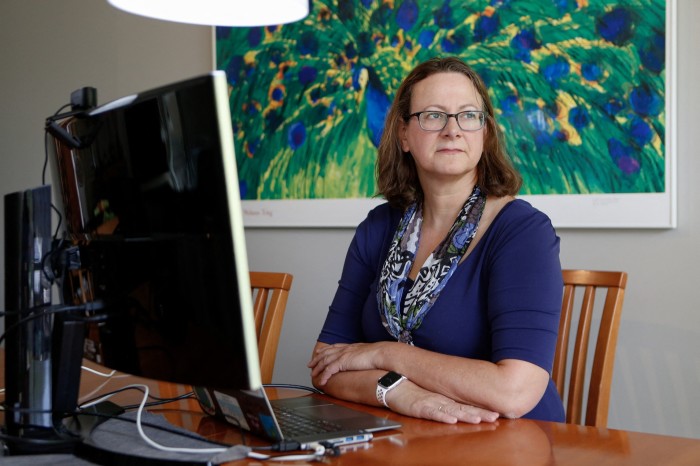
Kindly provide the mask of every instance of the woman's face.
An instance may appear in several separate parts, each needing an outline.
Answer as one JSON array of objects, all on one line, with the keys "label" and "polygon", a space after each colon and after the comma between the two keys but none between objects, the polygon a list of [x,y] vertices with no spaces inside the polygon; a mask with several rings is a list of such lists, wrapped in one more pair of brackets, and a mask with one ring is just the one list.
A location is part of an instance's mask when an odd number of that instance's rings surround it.
[{"label": "woman's face", "polygon": [[[428,189],[433,182],[444,183],[458,182],[473,185],[477,178],[476,168],[482,154],[486,129],[486,125],[475,131],[466,131],[461,129],[453,117],[448,118],[447,125],[440,131],[426,131],[421,128],[418,117],[414,116],[404,123],[399,134],[403,151],[412,153],[423,189]],[[443,72],[434,74],[414,85],[412,92],[410,114],[426,111],[438,111],[453,114],[469,110],[483,111],[483,103],[471,80],[459,72]]]}]

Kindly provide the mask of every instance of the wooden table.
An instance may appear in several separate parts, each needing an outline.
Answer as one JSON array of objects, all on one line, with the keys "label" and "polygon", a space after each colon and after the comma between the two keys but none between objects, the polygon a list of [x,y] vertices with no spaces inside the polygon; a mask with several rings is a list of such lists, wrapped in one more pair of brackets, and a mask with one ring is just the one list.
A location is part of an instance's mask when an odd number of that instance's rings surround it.
[{"label": "wooden table", "polygon": [[[334,465],[399,465],[403,466],[452,465],[575,465],[597,466],[610,465],[700,465],[700,440],[580,426],[566,424],[525,420],[500,420],[494,424],[470,425],[462,424],[450,425],[404,417],[382,409],[347,403],[342,404],[396,420],[403,424],[402,429],[376,434],[372,442],[344,448],[344,454],[327,462]],[[193,413],[182,421],[201,434],[210,438],[231,443],[241,443],[237,431],[205,416]],[[232,464],[261,465],[255,461],[240,461]]]},{"label": "wooden table", "polygon": [[[433,465],[556,465],[700,465],[700,440],[607,429],[601,429],[556,423],[522,420],[500,420],[494,424],[470,425],[448,425],[405,417],[383,409],[341,402],[348,406],[400,421],[403,425],[402,429],[376,434],[374,440],[369,443],[344,447],[342,456],[323,460],[328,465],[382,465],[420,466]],[[194,401],[188,399],[149,411],[164,414],[169,421],[211,439],[239,445],[242,439],[239,431],[233,427],[204,415]],[[156,394],[167,397],[186,391],[185,387],[139,379],[132,376],[118,375],[105,379],[83,371],[81,390],[83,398],[115,389],[131,383],[147,383]],[[121,404],[130,404],[139,401],[140,394],[126,392],[111,400]],[[247,444],[264,445],[265,441],[245,435],[244,439]],[[229,464],[238,465],[261,466],[261,461],[245,460]],[[291,392],[269,389],[271,397],[288,396]],[[302,462],[278,463],[281,464],[307,464]]]}]

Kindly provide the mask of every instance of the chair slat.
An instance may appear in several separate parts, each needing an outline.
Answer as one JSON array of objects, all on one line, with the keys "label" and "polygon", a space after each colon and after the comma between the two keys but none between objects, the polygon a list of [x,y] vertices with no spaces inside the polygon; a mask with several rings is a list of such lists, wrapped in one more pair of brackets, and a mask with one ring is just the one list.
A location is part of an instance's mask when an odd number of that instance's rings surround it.
[{"label": "chair slat", "polygon": [[552,376],[559,392],[560,397],[564,398],[565,381],[567,362],[567,354],[569,343],[569,339],[573,306],[575,295],[575,287],[572,285],[565,285],[564,290],[562,308],[559,327],[559,336],[556,347],[553,371]]}]

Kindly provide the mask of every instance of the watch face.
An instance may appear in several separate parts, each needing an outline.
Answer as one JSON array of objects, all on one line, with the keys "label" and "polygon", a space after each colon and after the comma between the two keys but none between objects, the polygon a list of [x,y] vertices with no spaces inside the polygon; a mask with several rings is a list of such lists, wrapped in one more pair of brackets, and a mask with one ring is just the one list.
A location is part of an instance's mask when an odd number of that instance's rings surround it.
[{"label": "watch face", "polygon": [[379,379],[378,383],[384,387],[389,387],[402,379],[402,375],[392,371],[389,372]]}]

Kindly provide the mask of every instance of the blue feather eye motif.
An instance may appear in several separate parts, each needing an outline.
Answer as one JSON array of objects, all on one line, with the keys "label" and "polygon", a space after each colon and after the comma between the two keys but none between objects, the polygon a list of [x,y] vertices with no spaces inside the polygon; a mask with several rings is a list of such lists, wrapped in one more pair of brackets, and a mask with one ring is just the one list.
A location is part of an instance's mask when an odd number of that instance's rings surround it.
[{"label": "blue feather eye motif", "polygon": [[387,95],[379,78],[376,73],[372,68],[368,68],[368,81],[366,85],[366,118],[371,140],[374,146],[378,147],[382,134],[385,117],[390,105],[389,97]]}]

